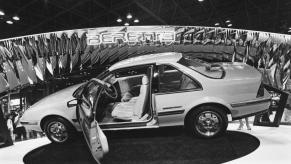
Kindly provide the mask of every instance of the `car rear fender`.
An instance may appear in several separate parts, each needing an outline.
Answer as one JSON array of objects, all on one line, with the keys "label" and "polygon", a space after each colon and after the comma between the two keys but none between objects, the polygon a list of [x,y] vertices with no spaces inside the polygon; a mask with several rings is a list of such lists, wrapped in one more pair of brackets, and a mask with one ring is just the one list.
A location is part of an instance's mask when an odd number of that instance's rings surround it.
[{"label": "car rear fender", "polygon": [[229,122],[232,119],[230,113],[231,115],[232,106],[231,108],[230,104],[223,100],[223,99],[215,97],[204,97],[202,98],[197,100],[193,102],[186,106],[185,111],[186,109],[186,114],[185,118],[187,118],[187,115],[192,111],[196,109],[201,106],[206,105],[216,106],[220,108],[225,111],[228,115]]}]

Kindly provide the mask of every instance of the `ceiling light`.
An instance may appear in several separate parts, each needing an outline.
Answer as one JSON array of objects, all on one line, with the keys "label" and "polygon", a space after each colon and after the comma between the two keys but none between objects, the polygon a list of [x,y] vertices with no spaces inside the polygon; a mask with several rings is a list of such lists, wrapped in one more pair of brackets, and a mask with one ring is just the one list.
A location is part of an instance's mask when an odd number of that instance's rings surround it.
[{"label": "ceiling light", "polygon": [[229,24],[226,26],[231,27],[232,27],[232,24]]},{"label": "ceiling light", "polygon": [[203,2],[205,0],[198,0],[199,2]]},{"label": "ceiling light", "polygon": [[132,16],[129,12],[126,17],[127,19],[131,19],[132,17]]},{"label": "ceiling light", "polygon": [[227,23],[228,23],[232,22],[229,20],[224,21]]},{"label": "ceiling light", "polygon": [[125,24],[124,22],[124,26],[129,26],[129,23],[126,22]]},{"label": "ceiling light", "polygon": [[291,30],[291,27],[289,27],[289,30]]},{"label": "ceiling light", "polygon": [[0,10],[0,16],[1,16],[5,15],[4,11]]},{"label": "ceiling light", "polygon": [[134,23],[139,23],[139,19],[135,18],[137,19],[134,19]]},{"label": "ceiling light", "polygon": [[217,26],[221,25],[218,23],[213,24],[216,26]]},{"label": "ceiling light", "polygon": [[8,24],[12,24],[14,23],[10,20],[7,20],[6,23]]},{"label": "ceiling light", "polygon": [[120,18],[119,17],[116,21],[120,23],[121,21],[122,23],[122,19]]},{"label": "ceiling light", "polygon": [[13,16],[13,18],[12,16],[13,20],[16,20],[17,21],[21,19],[17,16]]}]

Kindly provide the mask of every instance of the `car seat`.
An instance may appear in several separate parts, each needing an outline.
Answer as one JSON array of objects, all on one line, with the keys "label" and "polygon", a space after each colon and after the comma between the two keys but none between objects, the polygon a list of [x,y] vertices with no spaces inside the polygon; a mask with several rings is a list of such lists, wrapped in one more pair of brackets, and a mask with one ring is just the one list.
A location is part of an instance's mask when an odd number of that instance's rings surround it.
[{"label": "car seat", "polygon": [[140,87],[140,93],[134,103],[132,102],[131,101],[117,104],[115,108],[113,109],[112,113],[112,117],[122,120],[130,120],[134,119],[135,121],[136,119],[138,120],[142,118],[148,99],[149,85],[149,80],[147,76],[145,74],[142,79],[142,83]]},{"label": "car seat", "polygon": [[145,76],[147,75],[143,76],[142,80],[142,84],[140,88],[140,93],[136,102],[134,105],[134,113],[133,113],[137,118],[141,118],[144,110],[145,110],[147,101],[148,101],[149,84],[149,80],[147,76]]}]

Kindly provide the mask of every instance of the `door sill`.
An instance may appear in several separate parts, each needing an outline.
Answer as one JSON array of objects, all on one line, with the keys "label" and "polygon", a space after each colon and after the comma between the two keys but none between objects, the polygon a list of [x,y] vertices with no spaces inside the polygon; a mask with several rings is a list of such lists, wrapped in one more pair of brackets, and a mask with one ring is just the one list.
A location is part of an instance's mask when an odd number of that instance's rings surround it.
[{"label": "door sill", "polygon": [[148,129],[159,128],[159,126],[157,125],[153,125],[155,126],[147,126],[133,127],[127,127],[113,128],[107,128],[103,129],[102,127],[102,131],[112,131],[123,130],[127,130],[142,129]]}]

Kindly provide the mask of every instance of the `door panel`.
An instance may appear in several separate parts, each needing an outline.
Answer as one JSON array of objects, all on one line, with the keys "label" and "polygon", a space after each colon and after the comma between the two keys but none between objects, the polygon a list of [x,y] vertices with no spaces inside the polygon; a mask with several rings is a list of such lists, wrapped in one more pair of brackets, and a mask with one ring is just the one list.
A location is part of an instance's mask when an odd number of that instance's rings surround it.
[{"label": "door panel", "polygon": [[162,94],[155,94],[156,110],[158,115],[159,125],[160,126],[167,126],[184,125],[185,107],[191,102],[200,96],[200,91],[190,91],[186,92],[181,92]]},{"label": "door panel", "polygon": [[156,77],[158,84],[158,89],[154,90],[157,92],[154,94],[156,105],[156,109],[158,116],[159,122],[159,126],[166,126],[183,125],[184,123],[185,109],[187,105],[196,99],[200,98],[200,95],[202,88],[199,84],[196,79],[185,74],[180,70],[179,70],[173,66],[169,65],[158,65],[158,73]]},{"label": "door panel", "polygon": [[98,161],[109,151],[108,143],[107,139],[105,135],[100,128],[97,122],[98,121],[94,121],[91,125],[91,127],[89,133],[89,137],[90,147],[91,145],[90,150],[95,160]]},{"label": "door panel", "polygon": [[97,162],[100,163],[99,160],[103,157],[105,153],[107,153],[109,149],[108,147],[108,143],[106,137],[100,128],[97,121],[94,119],[94,115],[92,111],[92,106],[88,100],[86,100],[83,96],[82,101],[81,99],[77,108],[77,114],[80,125],[83,132],[84,136],[92,155]]}]

